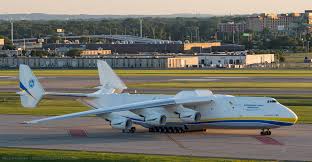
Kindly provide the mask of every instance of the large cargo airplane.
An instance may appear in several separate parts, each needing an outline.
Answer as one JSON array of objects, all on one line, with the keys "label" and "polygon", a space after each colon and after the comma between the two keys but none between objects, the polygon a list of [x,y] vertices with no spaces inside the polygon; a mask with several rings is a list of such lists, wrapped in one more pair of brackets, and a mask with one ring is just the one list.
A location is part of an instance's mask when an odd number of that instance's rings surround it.
[{"label": "large cargo airplane", "polygon": [[249,129],[259,129],[262,135],[271,135],[270,129],[285,126],[290,126],[296,123],[298,119],[296,114],[273,98],[267,97],[237,97],[229,95],[214,94],[208,90],[204,90],[182,91],[174,95],[136,94],[122,93],[127,87],[114,72],[106,62],[99,60],[97,63],[100,81],[99,90],[93,93],[67,93],[45,92],[38,80],[27,65],[20,65],[19,70],[20,87],[23,91],[19,92],[22,106],[28,108],[34,108],[42,98],[44,96],[65,96],[73,98],[91,108],[91,110],[35,120],[23,122],[26,124],[33,124],[56,120],[61,120],[91,115],[95,115],[104,119],[109,122],[112,128],[120,129],[124,132],[135,132],[135,125],[140,125],[146,128],[151,132],[178,133],[195,130],[202,130],[210,128]]}]

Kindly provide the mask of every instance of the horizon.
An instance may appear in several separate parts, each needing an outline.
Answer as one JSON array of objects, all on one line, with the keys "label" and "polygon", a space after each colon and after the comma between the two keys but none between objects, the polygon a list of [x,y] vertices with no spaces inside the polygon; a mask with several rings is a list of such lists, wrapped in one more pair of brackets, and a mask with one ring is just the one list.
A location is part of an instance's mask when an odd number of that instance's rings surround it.
[{"label": "horizon", "polygon": [[[241,15],[263,13],[292,13],[303,12],[310,9],[306,6],[312,6],[312,0],[298,0],[295,2],[292,0],[284,0],[282,4],[280,1],[260,0],[249,1],[241,0],[230,0],[232,1],[224,0],[215,1],[209,0],[195,0],[191,2],[184,0],[161,0],[155,1],[133,0],[129,1],[123,0],[116,1],[110,0],[49,0],[42,1],[34,0],[26,0],[22,1],[18,0],[13,0],[7,1],[1,4],[0,14],[35,14],[68,15],[120,15],[124,16],[129,15],[163,15],[186,14],[208,14],[217,16],[228,15]],[[68,9],[70,5],[71,10]],[[254,6],[257,6],[256,10]]]}]

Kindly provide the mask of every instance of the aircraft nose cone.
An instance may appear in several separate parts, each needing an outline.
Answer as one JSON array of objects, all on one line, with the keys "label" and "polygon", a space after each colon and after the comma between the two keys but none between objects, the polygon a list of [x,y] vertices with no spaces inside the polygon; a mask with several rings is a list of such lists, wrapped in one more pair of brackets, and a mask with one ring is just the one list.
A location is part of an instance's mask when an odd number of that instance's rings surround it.
[{"label": "aircraft nose cone", "polygon": [[293,115],[295,119],[294,124],[298,121],[298,117],[293,111]]},{"label": "aircraft nose cone", "polygon": [[298,115],[297,117],[296,113],[289,109],[289,115],[291,119],[292,117],[293,121],[292,121],[294,125],[298,120]]}]

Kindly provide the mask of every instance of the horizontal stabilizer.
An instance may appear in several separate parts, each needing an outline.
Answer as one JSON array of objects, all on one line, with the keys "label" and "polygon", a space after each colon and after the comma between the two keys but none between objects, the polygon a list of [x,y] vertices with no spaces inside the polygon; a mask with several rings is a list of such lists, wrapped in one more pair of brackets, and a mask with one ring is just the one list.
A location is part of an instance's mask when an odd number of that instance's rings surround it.
[{"label": "horizontal stabilizer", "polygon": [[105,91],[108,92],[112,91],[115,92],[120,92],[127,88],[127,87],[124,83],[115,73],[111,68],[105,61],[99,60],[98,60],[97,64],[101,87],[100,89],[105,92]]}]

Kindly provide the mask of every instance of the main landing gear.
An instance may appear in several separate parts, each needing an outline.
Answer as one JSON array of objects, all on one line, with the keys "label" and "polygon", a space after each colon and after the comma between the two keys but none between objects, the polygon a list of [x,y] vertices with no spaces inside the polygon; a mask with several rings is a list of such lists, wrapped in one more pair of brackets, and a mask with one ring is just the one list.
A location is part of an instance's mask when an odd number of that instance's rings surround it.
[{"label": "main landing gear", "polygon": [[271,132],[268,128],[267,130],[263,129],[262,130],[260,134],[260,135],[264,136],[267,135],[271,135]]},{"label": "main landing gear", "polygon": [[153,132],[168,133],[185,133],[186,131],[186,129],[182,127],[151,127],[153,128],[149,128],[149,132]]},{"label": "main landing gear", "polygon": [[123,129],[122,132],[125,133],[135,133],[136,129],[135,127],[131,127],[130,129]]}]

